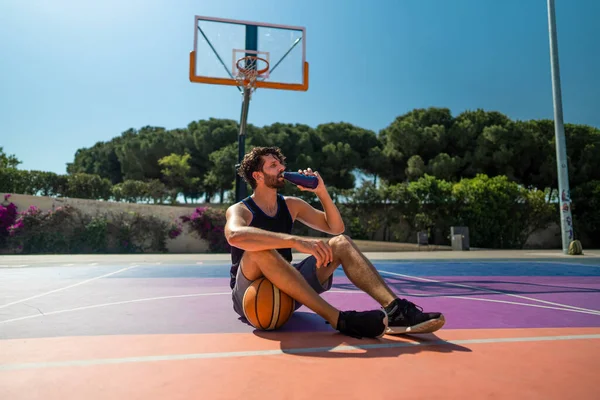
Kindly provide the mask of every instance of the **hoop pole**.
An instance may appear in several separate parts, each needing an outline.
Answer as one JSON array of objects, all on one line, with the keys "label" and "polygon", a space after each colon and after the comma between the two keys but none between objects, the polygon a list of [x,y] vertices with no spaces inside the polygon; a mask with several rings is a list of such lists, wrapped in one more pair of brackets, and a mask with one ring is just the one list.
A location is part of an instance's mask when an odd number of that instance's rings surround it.
[{"label": "hoop pole", "polygon": [[[242,109],[240,121],[240,130],[238,138],[238,166],[240,165],[245,153],[245,141],[247,121],[251,92],[250,88],[243,87],[243,96]],[[258,29],[256,26],[246,25],[245,42],[246,50],[257,51],[258,39]],[[247,197],[247,187],[243,178],[236,174],[236,202],[240,202],[243,198]],[[250,56],[253,54],[246,53],[246,56]]]},{"label": "hoop pole", "polygon": [[[238,139],[238,163],[236,166],[236,171],[239,166],[245,154],[245,142],[247,121],[250,99],[250,89],[246,88],[243,88],[243,99],[241,116],[240,121],[240,129]],[[239,202],[247,196],[247,188],[246,183],[240,175],[236,174],[236,202]]]}]

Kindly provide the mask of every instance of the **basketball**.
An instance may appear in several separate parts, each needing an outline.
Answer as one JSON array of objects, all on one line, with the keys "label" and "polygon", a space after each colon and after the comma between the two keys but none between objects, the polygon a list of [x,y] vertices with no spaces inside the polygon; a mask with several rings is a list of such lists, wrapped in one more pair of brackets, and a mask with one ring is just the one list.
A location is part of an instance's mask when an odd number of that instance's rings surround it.
[{"label": "basketball", "polygon": [[295,300],[275,286],[267,279],[263,277],[256,280],[251,284],[245,292],[243,299],[243,307],[244,313],[249,323],[258,330],[273,330],[278,329],[284,325],[289,319],[293,313],[295,308]]}]

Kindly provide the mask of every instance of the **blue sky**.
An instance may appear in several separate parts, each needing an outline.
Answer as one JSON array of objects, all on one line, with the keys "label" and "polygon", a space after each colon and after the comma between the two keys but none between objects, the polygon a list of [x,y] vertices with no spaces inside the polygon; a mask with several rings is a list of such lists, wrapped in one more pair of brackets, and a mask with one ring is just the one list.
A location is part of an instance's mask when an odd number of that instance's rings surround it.
[{"label": "blue sky", "polygon": [[[309,92],[257,91],[250,105],[249,123],[261,126],[277,122],[316,124],[345,121],[376,131],[388,126],[394,118],[414,108],[434,106],[450,108],[455,115],[467,109],[481,108],[503,112],[513,119],[553,118],[546,0],[408,0],[372,1],[354,0],[252,1],[232,0],[206,1],[139,0],[35,1],[3,0],[0,4],[0,146],[23,161],[19,167],[64,173],[77,149],[116,137],[126,130],[150,125],[171,128],[185,127],[191,121],[210,117],[239,119],[241,98],[236,88],[195,84],[188,81],[188,57],[193,44],[194,14],[302,26],[307,28],[307,59],[311,65]],[[600,4],[598,0],[556,1],[565,122],[589,124],[600,128],[600,55],[598,51]]]}]

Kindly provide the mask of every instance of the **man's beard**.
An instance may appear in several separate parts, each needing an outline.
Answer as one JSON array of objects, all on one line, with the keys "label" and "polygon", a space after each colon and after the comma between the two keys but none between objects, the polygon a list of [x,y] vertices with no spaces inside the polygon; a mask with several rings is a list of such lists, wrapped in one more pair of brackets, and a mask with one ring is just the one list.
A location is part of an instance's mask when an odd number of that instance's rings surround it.
[{"label": "man's beard", "polygon": [[281,175],[274,176],[268,175],[265,174],[265,185],[270,188],[277,189],[283,188],[285,185],[285,181],[282,179],[280,180]]}]

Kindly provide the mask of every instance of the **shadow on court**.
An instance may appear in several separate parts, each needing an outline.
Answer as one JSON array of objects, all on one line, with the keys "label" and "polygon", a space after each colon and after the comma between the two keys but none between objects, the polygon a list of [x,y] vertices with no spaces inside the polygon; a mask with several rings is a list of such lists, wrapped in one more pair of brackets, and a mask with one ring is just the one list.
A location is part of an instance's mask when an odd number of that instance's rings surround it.
[{"label": "shadow on court", "polygon": [[[457,352],[473,352],[469,348],[451,343],[441,339],[435,334],[418,334],[395,336],[385,336],[380,339],[372,339],[368,338],[356,339],[342,334],[334,330],[330,325],[326,324],[320,316],[312,313],[297,311],[283,328],[276,331],[269,331],[253,330],[254,334],[262,339],[279,342],[281,350],[286,354],[308,357],[325,358],[387,358],[418,354],[422,352],[448,353]],[[358,349],[333,349],[340,346],[358,346]],[[300,324],[303,330],[296,330]]]}]

